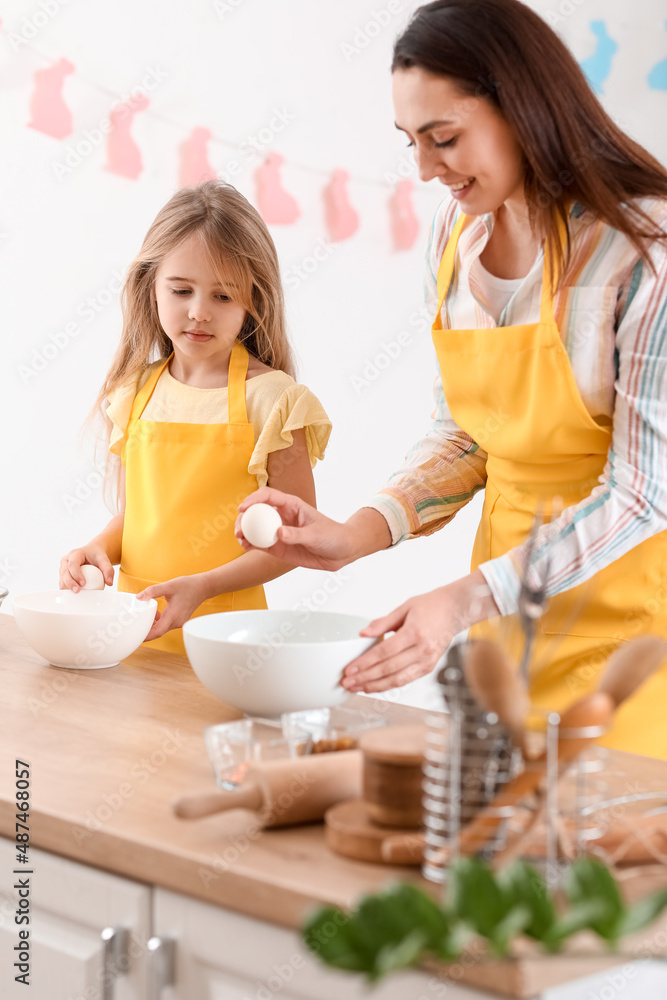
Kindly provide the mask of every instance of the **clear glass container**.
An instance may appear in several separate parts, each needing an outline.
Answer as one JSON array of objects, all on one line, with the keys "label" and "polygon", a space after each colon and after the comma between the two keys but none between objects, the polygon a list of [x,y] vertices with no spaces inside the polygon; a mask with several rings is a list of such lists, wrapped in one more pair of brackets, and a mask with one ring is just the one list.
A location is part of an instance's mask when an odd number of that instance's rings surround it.
[{"label": "clear glass container", "polygon": [[217,783],[224,789],[234,789],[241,784],[248,769],[258,762],[286,758],[309,753],[312,743],[310,734],[296,725],[292,726],[289,734],[285,735],[279,724],[248,718],[209,727],[204,730],[204,737],[209,757]]},{"label": "clear glass container", "polygon": [[289,739],[297,738],[300,733],[307,733],[311,738],[311,745],[307,750],[298,752],[316,753],[331,752],[357,748],[360,736],[366,731],[386,724],[386,719],[374,712],[361,707],[349,707],[343,705],[336,707],[301,711],[283,714],[281,721],[283,735]]}]

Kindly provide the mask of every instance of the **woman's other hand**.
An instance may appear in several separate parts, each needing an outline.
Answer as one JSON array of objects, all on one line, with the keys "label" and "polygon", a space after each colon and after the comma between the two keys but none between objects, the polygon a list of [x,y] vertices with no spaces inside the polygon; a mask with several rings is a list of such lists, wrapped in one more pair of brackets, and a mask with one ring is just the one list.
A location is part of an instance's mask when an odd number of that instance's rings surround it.
[{"label": "woman's other hand", "polygon": [[375,645],[347,665],[343,673],[342,686],[353,692],[375,693],[402,686],[431,672],[456,635],[478,621],[482,621],[497,615],[498,609],[480,570],[467,577],[408,600],[389,614],[373,621],[360,634],[368,637],[381,636],[389,632],[394,633]]}]

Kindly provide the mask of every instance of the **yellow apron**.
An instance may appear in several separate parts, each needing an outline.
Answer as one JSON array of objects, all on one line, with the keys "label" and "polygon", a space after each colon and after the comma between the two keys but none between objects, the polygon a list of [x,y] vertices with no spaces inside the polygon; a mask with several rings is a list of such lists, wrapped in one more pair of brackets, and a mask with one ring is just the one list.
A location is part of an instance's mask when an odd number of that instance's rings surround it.
[{"label": "yellow apron", "polygon": [[[255,477],[249,474],[248,466],[254,446],[254,427],[247,419],[245,387],[249,353],[237,341],[231,351],[228,380],[229,424],[182,423],[139,419],[170,359],[155,371],[134,399],[122,459],[126,472],[126,502],[118,590],[136,593],[149,586],[179,576],[208,571],[245,554],[233,533],[239,503],[259,486]],[[193,616],[233,610],[267,608],[262,585],[209,599],[197,608]],[[181,629],[175,629],[145,645],[172,652],[185,653]],[[160,611],[167,605],[163,598],[159,600]]]},{"label": "yellow apron", "polygon": [[[488,454],[485,499],[472,557],[472,569],[526,541],[539,503],[549,518],[552,499],[559,496],[564,507],[575,505],[591,493],[603,471],[611,441],[611,429],[598,425],[586,410],[554,317],[545,252],[540,323],[480,329],[442,329],[441,310],[453,274],[458,238],[468,218],[460,216],[441,260],[438,276],[438,309],[432,330],[446,401],[454,420]],[[559,710],[593,689],[607,657],[621,641],[646,633],[667,634],[667,532],[662,532],[638,545],[583,584],[552,598],[538,628],[531,664],[530,689],[534,705]],[[602,742],[615,748],[667,758],[667,663],[617,712],[612,730]],[[522,640],[515,622],[505,637],[517,663]],[[499,628],[490,624],[476,627],[473,633],[498,636]]]}]

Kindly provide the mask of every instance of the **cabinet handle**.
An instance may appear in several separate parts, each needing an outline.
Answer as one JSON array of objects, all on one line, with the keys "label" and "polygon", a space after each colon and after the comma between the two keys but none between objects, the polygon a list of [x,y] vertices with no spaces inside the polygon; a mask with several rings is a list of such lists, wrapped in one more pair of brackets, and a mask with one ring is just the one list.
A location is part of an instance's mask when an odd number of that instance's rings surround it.
[{"label": "cabinet handle", "polygon": [[119,968],[120,959],[126,955],[129,949],[130,933],[128,929],[123,927],[108,927],[102,929],[101,936],[103,948],[102,989],[102,1000],[113,1000],[116,977],[127,972],[127,968]]},{"label": "cabinet handle", "polygon": [[148,955],[148,979],[147,1000],[160,1000],[162,989],[175,983],[175,939],[155,936],[149,940],[147,945]]}]

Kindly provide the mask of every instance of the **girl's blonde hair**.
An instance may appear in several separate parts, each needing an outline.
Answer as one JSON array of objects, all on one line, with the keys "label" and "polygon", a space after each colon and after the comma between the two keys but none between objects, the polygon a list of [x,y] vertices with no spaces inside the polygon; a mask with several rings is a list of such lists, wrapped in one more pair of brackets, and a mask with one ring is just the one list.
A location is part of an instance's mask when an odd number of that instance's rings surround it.
[{"label": "girl's blonde hair", "polygon": [[163,260],[188,238],[195,235],[200,239],[211,267],[224,287],[234,287],[232,298],[247,311],[239,338],[251,355],[270,367],[295,376],[294,358],[286,331],[284,301],[276,248],[266,225],[257,210],[231,185],[212,179],[194,187],[180,189],[160,211],[149,228],[139,252],[130,265],[121,292],[123,323],[120,343],[92,411],[105,419],[107,450],[111,424],[104,412],[104,404],[110,393],[142,372],[152,362],[166,358],[173,352],[172,342],[160,325],[154,291],[156,273]]}]

